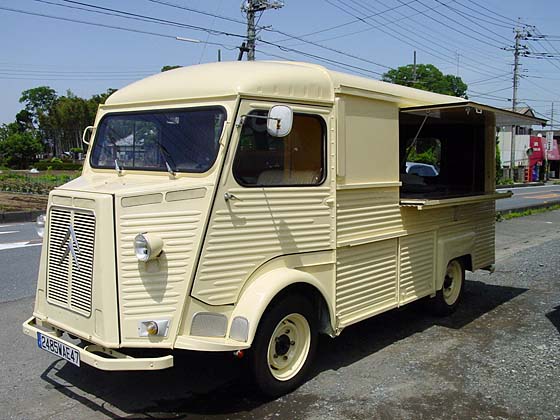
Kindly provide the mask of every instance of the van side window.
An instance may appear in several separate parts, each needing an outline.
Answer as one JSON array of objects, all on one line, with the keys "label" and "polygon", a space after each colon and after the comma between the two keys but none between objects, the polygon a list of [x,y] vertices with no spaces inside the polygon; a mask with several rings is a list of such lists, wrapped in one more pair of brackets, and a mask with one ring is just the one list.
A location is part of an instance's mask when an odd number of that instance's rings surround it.
[{"label": "van side window", "polygon": [[[233,166],[233,175],[239,184],[245,186],[294,186],[317,185],[322,183],[326,174],[325,155],[326,131],[323,120],[319,116],[300,114],[294,114],[292,131],[288,136],[281,138],[271,137],[266,130],[266,118],[246,118],[242,130]],[[251,115],[267,116],[267,111],[255,111]]]},{"label": "van side window", "polygon": [[451,107],[431,114],[425,120],[425,114],[406,112],[401,112],[399,118],[401,197],[417,199],[439,199],[463,197],[484,194],[485,188],[485,123],[485,115],[474,112],[466,112],[463,107]]}]

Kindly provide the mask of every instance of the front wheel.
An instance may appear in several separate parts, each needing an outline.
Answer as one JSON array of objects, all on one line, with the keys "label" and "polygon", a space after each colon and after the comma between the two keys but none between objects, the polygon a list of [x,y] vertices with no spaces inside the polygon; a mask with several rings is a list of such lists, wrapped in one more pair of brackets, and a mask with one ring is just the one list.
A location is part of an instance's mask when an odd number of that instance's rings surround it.
[{"label": "front wheel", "polygon": [[465,280],[465,270],[461,260],[456,259],[449,262],[446,271],[441,290],[437,291],[432,307],[435,314],[441,316],[449,315],[455,311],[461,299],[463,293]]},{"label": "front wheel", "polygon": [[307,299],[297,296],[292,296],[283,299],[275,303],[266,311],[261,320],[252,348],[252,356],[251,365],[255,381],[263,393],[272,397],[280,396],[297,388],[303,381],[314,356],[317,338],[317,321],[312,306]]}]

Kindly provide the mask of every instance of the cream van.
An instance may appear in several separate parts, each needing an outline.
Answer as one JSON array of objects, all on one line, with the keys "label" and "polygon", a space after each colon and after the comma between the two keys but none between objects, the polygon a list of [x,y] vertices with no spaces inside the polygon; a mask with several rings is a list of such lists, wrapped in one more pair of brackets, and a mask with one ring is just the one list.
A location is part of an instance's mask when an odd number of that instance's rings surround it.
[{"label": "cream van", "polygon": [[[82,176],[50,193],[34,313],[23,325],[23,332],[37,340],[38,346],[78,366],[87,364],[103,370],[152,370],[172,367],[174,350],[225,351],[249,358],[254,378],[264,393],[275,396],[292,390],[302,382],[315,354],[318,333],[337,336],[349,325],[425,297],[438,314],[451,313],[461,300],[466,270],[490,269],[494,262],[495,200],[505,195],[495,193],[495,126],[522,122],[527,126],[540,120],[451,97],[336,72],[317,65],[287,62],[235,62],[200,65],[165,72],[135,83],[116,92],[99,108]],[[166,349],[167,356],[133,357],[128,353],[130,349]],[[407,170],[407,163],[418,161],[435,169],[430,175]]]}]

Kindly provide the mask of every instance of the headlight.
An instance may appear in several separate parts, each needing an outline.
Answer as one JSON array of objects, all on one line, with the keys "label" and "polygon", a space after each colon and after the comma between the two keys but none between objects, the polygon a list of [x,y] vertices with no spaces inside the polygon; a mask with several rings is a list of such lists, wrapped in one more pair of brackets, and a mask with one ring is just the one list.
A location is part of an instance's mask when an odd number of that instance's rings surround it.
[{"label": "headlight", "polygon": [[144,262],[148,261],[157,257],[161,254],[163,246],[163,242],[161,238],[153,234],[141,233],[136,236],[134,240],[134,248],[136,256],[139,261]]},{"label": "headlight", "polygon": [[43,214],[39,216],[38,216],[36,220],[36,226],[35,226],[38,236],[42,238],[44,235],[45,226],[46,216],[47,215]]}]

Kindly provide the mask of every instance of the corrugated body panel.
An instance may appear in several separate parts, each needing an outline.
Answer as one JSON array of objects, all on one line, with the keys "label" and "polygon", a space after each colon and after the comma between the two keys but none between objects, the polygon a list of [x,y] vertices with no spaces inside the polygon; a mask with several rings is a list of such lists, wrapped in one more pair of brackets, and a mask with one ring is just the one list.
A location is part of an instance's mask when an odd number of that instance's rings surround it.
[{"label": "corrugated body panel", "polygon": [[[201,228],[202,220],[200,211],[193,211],[131,214],[121,216],[119,226],[120,278],[121,312],[125,323],[128,317],[144,317],[148,319],[152,317],[172,317],[182,306],[183,292],[188,274],[191,272],[194,262],[194,240],[197,236],[197,230]],[[164,253],[156,260],[145,263],[139,263],[134,253],[133,244],[134,238],[140,232],[154,233],[164,241]]]},{"label": "corrugated body panel", "polygon": [[227,190],[237,198],[224,204],[219,202],[212,216],[192,293],[197,298],[207,303],[217,305],[234,303],[246,279],[260,265],[276,256],[320,250],[332,248],[331,207],[325,201],[330,195],[329,187],[282,187],[278,188],[239,188]]},{"label": "corrugated body panel", "polygon": [[402,225],[399,204],[399,188],[364,188],[362,189],[337,190],[337,241],[339,245],[350,240],[368,238],[387,233],[399,231]]},{"label": "corrugated body panel", "polygon": [[471,206],[465,206],[464,211],[466,216],[472,223],[475,233],[475,241],[473,257],[473,267],[475,269],[487,266],[495,262],[495,202],[487,202],[485,203],[475,204]]},{"label": "corrugated body panel", "polygon": [[396,303],[397,299],[397,266],[396,262],[397,248],[397,239],[392,239],[359,246],[342,248],[337,251],[336,312],[342,325],[349,324],[353,320],[375,312]]},{"label": "corrugated body panel", "polygon": [[417,234],[399,238],[399,304],[404,304],[433,292],[435,285],[435,232],[426,232],[428,233]]}]

